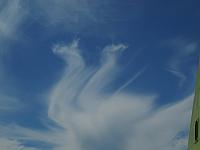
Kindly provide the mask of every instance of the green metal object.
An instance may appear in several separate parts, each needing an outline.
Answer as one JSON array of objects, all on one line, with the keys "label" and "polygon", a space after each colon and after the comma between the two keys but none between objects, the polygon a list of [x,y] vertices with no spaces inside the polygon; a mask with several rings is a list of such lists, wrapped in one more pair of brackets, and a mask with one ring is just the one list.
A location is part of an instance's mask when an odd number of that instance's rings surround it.
[{"label": "green metal object", "polygon": [[188,150],[200,150],[200,117],[199,119],[200,115],[200,62],[199,65],[198,69],[196,85],[195,94],[193,105],[192,115],[191,120],[190,129],[188,145]]}]

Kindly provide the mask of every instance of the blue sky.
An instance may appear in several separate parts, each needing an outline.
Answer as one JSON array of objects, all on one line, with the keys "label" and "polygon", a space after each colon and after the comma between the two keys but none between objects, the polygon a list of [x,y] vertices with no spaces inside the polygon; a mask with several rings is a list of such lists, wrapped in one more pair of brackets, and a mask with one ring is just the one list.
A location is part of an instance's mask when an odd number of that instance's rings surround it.
[{"label": "blue sky", "polygon": [[48,0],[44,1],[36,0],[0,0],[0,146],[2,150],[115,150],[153,150],[157,149],[164,150],[186,150],[188,134],[199,54],[200,30],[200,13],[198,0],[171,0],[167,1],[159,0],[100,0]]}]

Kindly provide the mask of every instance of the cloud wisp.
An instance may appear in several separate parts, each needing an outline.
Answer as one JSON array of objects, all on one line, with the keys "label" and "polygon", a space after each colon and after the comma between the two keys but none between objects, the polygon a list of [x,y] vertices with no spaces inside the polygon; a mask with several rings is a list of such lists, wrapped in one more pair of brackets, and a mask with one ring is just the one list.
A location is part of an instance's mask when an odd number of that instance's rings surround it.
[{"label": "cloud wisp", "polygon": [[62,150],[98,150],[102,149],[131,150],[135,149],[140,150],[146,149],[153,150],[157,149],[168,150],[181,150],[186,149],[187,143],[187,137],[181,134],[187,132],[189,119],[191,112],[191,107],[193,96],[188,97],[175,104],[160,108],[154,106],[157,95],[141,95],[128,93],[122,90],[130,82],[142,74],[144,70],[140,71],[128,82],[121,86],[120,90],[114,93],[107,93],[106,89],[113,84],[112,82],[116,75],[117,59],[118,55],[128,47],[122,44],[106,46],[103,50],[101,61],[101,65],[95,69],[87,66],[84,61],[79,46],[79,41],[76,40],[67,45],[55,45],[53,49],[54,54],[61,58],[65,61],[66,65],[62,76],[55,85],[49,94],[48,109],[48,119],[55,122],[56,126],[48,125],[48,131],[35,130],[26,128],[16,125],[0,126],[0,145],[6,147],[2,150],[8,149],[13,150],[19,149],[28,150],[38,150],[38,147],[44,149],[38,145],[35,149],[30,148],[25,145],[27,141],[31,142],[36,141],[52,145],[52,148],[45,149]]},{"label": "cloud wisp", "polygon": [[[132,16],[138,16],[138,11],[136,6],[135,8],[135,2],[120,2],[112,0],[102,0],[100,1],[96,0],[90,1],[92,0],[54,0],[44,1],[36,0],[35,3],[36,12],[35,15],[40,18],[42,18],[40,22],[42,22],[42,20],[46,20],[45,21],[44,23],[48,23],[48,25],[58,28],[58,27],[63,29],[68,32],[73,32],[81,34],[80,30],[81,31],[86,31],[92,33],[97,26],[101,25],[104,29],[106,24],[110,25],[114,22],[120,22],[132,20],[134,17]],[[119,8],[120,6],[124,8],[123,13]],[[132,15],[128,15],[130,12],[131,9]]]},{"label": "cloud wisp", "polygon": [[198,42],[189,42],[184,40],[178,39],[176,39],[171,42],[172,48],[174,50],[174,54],[170,59],[168,63],[168,68],[167,70],[178,78],[179,78],[179,86],[181,87],[184,83],[186,81],[187,77],[186,73],[183,70],[183,64],[186,64],[188,61],[187,57],[188,58],[196,53],[199,46]]},{"label": "cloud wisp", "polygon": [[[17,31],[19,27],[23,21],[26,15],[27,11],[22,5],[22,1],[20,0],[11,0],[7,1],[2,1],[4,2],[2,8],[0,11],[0,41],[10,39],[14,39],[19,38],[19,35]],[[16,38],[16,34],[18,35]]]},{"label": "cloud wisp", "polygon": [[24,20],[26,16],[27,11],[23,6],[23,2],[20,0],[11,0],[5,1],[7,0],[2,0],[0,3],[0,105],[1,103],[0,110],[0,115],[15,111],[20,109],[24,106],[23,105],[17,97],[11,96],[13,91],[10,90],[8,95],[8,93],[5,89],[10,86],[8,81],[12,80],[10,75],[8,74],[6,66],[4,61],[6,60],[8,53],[12,50],[8,47],[12,45],[12,40],[19,40],[20,34],[20,30],[19,32],[20,27]]},{"label": "cloud wisp", "polygon": [[24,147],[22,144],[15,140],[11,140],[4,138],[0,138],[0,145],[2,150],[40,150],[38,149],[37,149],[29,147]]}]

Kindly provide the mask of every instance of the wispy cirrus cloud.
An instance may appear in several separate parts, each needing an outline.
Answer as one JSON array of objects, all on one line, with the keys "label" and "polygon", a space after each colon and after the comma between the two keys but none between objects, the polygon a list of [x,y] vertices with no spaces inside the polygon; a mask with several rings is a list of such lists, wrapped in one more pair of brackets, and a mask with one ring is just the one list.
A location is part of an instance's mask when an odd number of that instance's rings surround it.
[{"label": "wispy cirrus cloud", "polygon": [[28,147],[23,146],[21,143],[15,140],[8,139],[4,138],[0,138],[0,145],[2,150],[9,150],[7,149],[12,150],[39,150],[39,149]]},{"label": "wispy cirrus cloud", "polygon": [[[114,94],[105,92],[107,88],[112,85],[112,81],[116,76],[117,58],[120,53],[126,49],[126,45],[120,44],[114,44],[106,46],[102,51],[101,63],[99,67],[93,68],[86,65],[80,49],[78,39],[66,45],[56,45],[52,48],[54,53],[65,61],[66,66],[61,77],[49,93],[48,110],[48,119],[55,122],[56,126],[49,125],[47,131],[34,130],[14,125],[4,127],[0,127],[0,136],[6,138],[12,139],[23,145],[23,141],[38,141],[50,144],[53,150],[100,150],[104,149],[129,150],[135,149],[140,150],[146,149],[153,150],[157,149],[172,150],[181,150],[186,149],[187,136],[181,135],[188,131],[188,124],[191,112],[193,95],[190,96],[174,104],[169,105],[165,107],[156,107],[155,102],[158,96],[157,94],[147,95],[143,94],[141,95],[134,93],[130,94],[122,89],[127,83],[121,86],[121,90]],[[134,80],[144,72],[139,71],[136,75],[130,82]]]},{"label": "wispy cirrus cloud", "polygon": [[78,23],[83,22],[91,21],[91,19],[94,19],[94,12],[92,12],[92,9],[90,5],[89,1],[85,0],[61,0],[57,1],[55,0],[51,0],[47,2],[43,1],[37,1],[38,6],[40,6],[36,8],[41,8],[40,11],[42,11],[49,22],[50,24],[67,23],[68,25],[72,24],[73,25]]},{"label": "wispy cirrus cloud", "polygon": [[166,69],[180,79],[179,82],[179,86],[182,86],[184,83],[187,77],[186,78],[186,74],[183,70],[184,66],[189,60],[190,56],[193,56],[197,52],[199,45],[199,43],[197,42],[189,42],[185,40],[181,39],[175,39],[170,42],[171,46],[172,51],[173,49],[173,54],[169,61],[168,62],[168,69]]},{"label": "wispy cirrus cloud", "polygon": [[[23,7],[22,2],[21,0],[10,0],[8,1],[3,1],[0,12],[0,41],[5,40],[3,39],[7,40],[10,39],[14,39],[18,38],[19,36],[19,32],[16,31],[19,29],[19,28],[24,19],[27,12],[27,10]],[[16,38],[16,34],[18,34],[18,35]]]},{"label": "wispy cirrus cloud", "polygon": [[[40,21],[44,20],[46,21],[42,23],[48,23],[48,25],[57,27],[64,29],[65,31],[78,33],[83,30],[89,32],[95,27],[101,24],[102,26],[107,24],[111,24],[113,22],[125,21],[130,20],[133,16],[138,15],[138,10],[136,6],[135,8],[135,2],[130,1],[126,3],[120,1],[108,0],[103,0],[99,1],[95,0],[91,1],[92,0],[55,0],[43,1],[37,0],[35,4],[36,4],[35,8],[37,13],[35,13],[37,17],[42,18]],[[119,6],[124,7],[124,9],[123,13],[119,11]],[[132,15],[128,15],[127,9],[128,11],[132,10]]]},{"label": "wispy cirrus cloud", "polygon": [[17,99],[14,97],[6,95],[0,95],[0,105],[1,103],[0,109],[0,113],[1,113],[0,115],[6,113],[11,112],[13,112],[22,108],[23,108],[23,103],[22,103]]},{"label": "wispy cirrus cloud", "polygon": [[0,2],[0,105],[1,103],[0,110],[1,114],[12,112],[20,109],[23,104],[21,103],[19,99],[12,96],[11,91],[7,94],[4,89],[8,86],[6,81],[10,81],[10,75],[7,74],[7,69],[5,65],[4,60],[8,57],[6,57],[11,50],[8,46],[12,45],[12,40],[19,40],[20,34],[20,30],[19,32],[20,27],[24,20],[26,16],[27,11],[23,6],[23,2],[20,0],[4,0]]},{"label": "wispy cirrus cloud", "polygon": [[44,24],[48,23],[48,26],[54,27],[58,27],[64,29],[65,31],[72,32],[78,32],[82,29],[88,26],[97,22],[102,21],[102,18],[96,16],[94,6],[92,6],[93,1],[83,0],[57,0],[41,1],[37,0],[36,3],[36,13],[37,11],[36,16],[40,18],[41,22],[43,21],[41,20],[45,20]]}]

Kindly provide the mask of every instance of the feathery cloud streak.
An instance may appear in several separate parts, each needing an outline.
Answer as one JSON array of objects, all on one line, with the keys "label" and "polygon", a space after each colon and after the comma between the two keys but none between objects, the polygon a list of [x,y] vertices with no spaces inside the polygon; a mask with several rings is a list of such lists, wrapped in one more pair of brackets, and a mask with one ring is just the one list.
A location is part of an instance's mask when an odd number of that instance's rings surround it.
[{"label": "feathery cloud streak", "polygon": [[186,74],[183,70],[184,66],[183,64],[187,64],[188,62],[188,58],[189,58],[197,52],[199,45],[199,43],[197,42],[189,42],[185,40],[177,39],[176,39],[171,42],[172,48],[174,50],[174,54],[170,59],[168,63],[168,67],[169,67],[168,71],[170,72],[180,79],[179,84],[180,88],[182,86],[187,78]]},{"label": "feathery cloud streak", "polygon": [[[0,41],[4,40],[13,39],[19,38],[19,32],[17,32],[18,29],[26,15],[27,11],[22,5],[22,1],[20,0],[10,0],[8,1],[2,1],[4,2],[1,10],[0,11]],[[16,38],[16,34],[18,34],[18,35]]]}]

